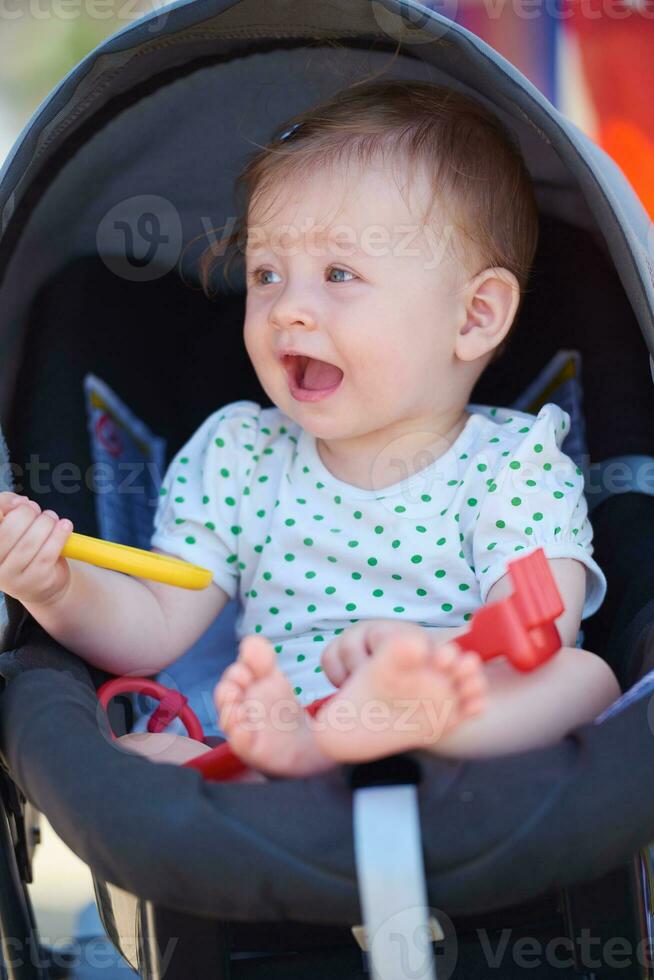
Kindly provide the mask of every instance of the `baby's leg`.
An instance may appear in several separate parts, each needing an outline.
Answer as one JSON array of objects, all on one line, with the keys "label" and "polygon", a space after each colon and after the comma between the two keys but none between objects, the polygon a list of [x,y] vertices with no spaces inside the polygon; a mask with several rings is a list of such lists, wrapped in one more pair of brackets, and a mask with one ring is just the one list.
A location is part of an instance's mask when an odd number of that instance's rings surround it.
[{"label": "baby's leg", "polygon": [[[202,754],[211,751],[211,746],[203,744],[189,737],[164,732],[158,733],[136,732],[125,734],[117,739],[117,743],[120,747],[144,756],[153,762],[176,764],[181,765]],[[264,776],[249,770],[239,776],[234,777],[229,781],[250,782],[257,782],[266,781]]]},{"label": "baby's leg", "polygon": [[[532,672],[519,672],[502,657],[483,664],[469,660],[471,654],[461,654],[454,643],[438,647],[429,654],[430,641],[425,631],[400,631],[380,643],[375,652],[348,677],[337,693],[318,714],[315,738],[325,753],[340,761],[362,761],[395,752],[421,748],[449,757],[480,757],[523,751],[552,743],[575,727],[590,721],[621,694],[619,686],[609,666],[594,654],[575,648],[563,648],[549,661]],[[443,670],[453,665],[458,665],[459,674],[454,676],[454,692],[444,697],[438,688],[443,682]]]},{"label": "baby's leg", "polygon": [[145,756],[154,762],[166,762],[178,764],[182,764],[210,750],[209,746],[205,745],[190,737],[163,732],[158,733],[138,732],[133,732],[120,737],[117,741],[121,747]]},{"label": "baby's leg", "polygon": [[589,723],[621,695],[620,687],[610,667],[596,655],[580,648],[563,647],[553,658],[535,670],[525,673],[517,671],[504,658],[488,661],[484,667],[488,683],[488,691],[484,711],[450,732],[433,745],[433,751],[447,756],[460,757],[482,757],[524,751],[552,744],[577,726]]}]

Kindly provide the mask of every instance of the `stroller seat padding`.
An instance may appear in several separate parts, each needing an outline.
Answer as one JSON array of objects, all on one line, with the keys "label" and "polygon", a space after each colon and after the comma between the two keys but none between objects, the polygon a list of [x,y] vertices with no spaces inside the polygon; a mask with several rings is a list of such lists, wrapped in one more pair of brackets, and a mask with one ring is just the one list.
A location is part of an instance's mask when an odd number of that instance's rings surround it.
[{"label": "stroller seat padding", "polygon": [[[151,762],[112,745],[85,664],[53,641],[29,616],[18,629],[21,650],[0,657],[0,672],[12,678],[0,696],[0,754],[26,797],[49,818],[56,832],[102,878],[159,904],[197,915],[248,921],[289,919],[328,924],[360,922],[354,861],[348,768],[337,768],[322,776],[296,780],[275,779],[263,784],[205,783],[196,771]],[[429,902],[453,916],[504,908],[595,875],[621,864],[650,838],[654,817],[649,698],[644,696],[601,724],[583,726],[549,748],[491,759],[455,761],[419,752],[409,754],[419,763],[422,775],[418,789]],[[45,650],[52,651],[51,667],[43,667]],[[10,614],[15,620],[17,603],[10,599]]]}]

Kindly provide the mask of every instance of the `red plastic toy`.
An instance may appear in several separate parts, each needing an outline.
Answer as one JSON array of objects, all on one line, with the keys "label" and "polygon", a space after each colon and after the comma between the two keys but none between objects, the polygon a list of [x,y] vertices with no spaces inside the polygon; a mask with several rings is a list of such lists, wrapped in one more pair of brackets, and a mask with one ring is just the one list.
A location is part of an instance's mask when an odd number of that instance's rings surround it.
[{"label": "red plastic toy", "polygon": [[[524,672],[534,670],[561,649],[561,640],[555,621],[565,608],[543,549],[539,548],[530,554],[508,563],[508,571],[516,590],[507,598],[480,608],[474,613],[469,631],[453,640],[462,651],[473,650],[485,661],[504,654],[515,668]],[[147,678],[121,677],[106,682],[96,693],[105,711],[112,697],[125,692],[143,693],[158,700],[160,704],[148,722],[148,732],[162,732],[178,714],[191,737],[207,745],[199,720],[183,695]],[[204,778],[216,781],[227,781],[246,771],[249,767],[239,759],[226,742],[183,764],[201,772]],[[312,703],[304,709],[313,717],[333,694]]]},{"label": "red plastic toy", "polygon": [[454,639],[462,651],[475,650],[484,661],[504,654],[516,669],[525,672],[535,669],[561,649],[561,640],[555,621],[565,608],[543,549],[539,548],[527,556],[508,563],[508,572],[515,587],[513,594],[507,598],[482,607],[474,613],[468,632]]}]

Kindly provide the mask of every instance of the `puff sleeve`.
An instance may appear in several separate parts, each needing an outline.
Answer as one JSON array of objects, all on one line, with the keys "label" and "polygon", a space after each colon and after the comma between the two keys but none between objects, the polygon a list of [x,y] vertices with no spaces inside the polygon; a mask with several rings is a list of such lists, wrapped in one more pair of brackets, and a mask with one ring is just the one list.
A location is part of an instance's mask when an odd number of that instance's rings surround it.
[{"label": "puff sleeve", "polygon": [[482,502],[472,535],[472,554],[482,602],[486,602],[489,590],[507,571],[507,563],[542,546],[547,558],[572,557],[586,565],[586,592],[582,619],[592,615],[600,606],[606,594],[607,583],[603,572],[593,557],[592,532],[584,490],[584,474],[560,448],[570,426],[570,416],[556,404],[544,405],[525,435],[515,440],[511,448],[502,454],[492,483]]},{"label": "puff sleeve", "polygon": [[214,582],[232,598],[236,596],[240,576],[239,555],[240,514],[245,467],[249,459],[247,448],[255,440],[259,422],[260,406],[250,402],[238,402],[227,405],[213,413],[202,423],[169,464],[162,485],[155,515],[151,546],[211,570]]}]

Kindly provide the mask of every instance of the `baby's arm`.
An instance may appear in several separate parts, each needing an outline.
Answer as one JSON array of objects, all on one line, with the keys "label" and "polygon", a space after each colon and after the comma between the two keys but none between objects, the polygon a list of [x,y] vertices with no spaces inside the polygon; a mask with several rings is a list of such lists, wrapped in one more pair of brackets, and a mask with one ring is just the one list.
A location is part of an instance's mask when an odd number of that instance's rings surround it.
[{"label": "baby's arm", "polygon": [[[366,660],[380,642],[392,631],[405,621],[398,619],[377,619],[357,622],[331,641],[323,651],[321,661],[325,674],[333,685],[340,687],[351,673]],[[556,620],[563,646],[574,646],[579,629],[584,602],[586,575],[585,565],[573,559],[549,559],[550,566],[565,605],[564,613]],[[429,632],[435,643],[444,644],[469,630],[469,623],[456,627],[429,627]],[[486,604],[502,600],[512,594],[513,586],[510,576],[506,573],[489,590]]]},{"label": "baby's arm", "polygon": [[[563,646],[552,659],[535,670],[527,673],[518,672],[503,657],[487,663],[485,667],[489,688],[485,711],[448,735],[436,751],[454,755],[491,755],[540,747],[551,743],[579,725],[588,723],[620,696],[620,687],[610,667],[597,655],[574,646],[579,631],[586,590],[586,568],[581,562],[570,558],[547,559],[566,609],[556,621]],[[487,603],[500,601],[512,593],[513,587],[508,573],[494,583],[487,596]]]},{"label": "baby's arm", "polygon": [[[589,722],[620,695],[620,688],[610,667],[595,654],[574,647],[583,610],[586,582],[586,568],[575,559],[552,559],[550,565],[565,605],[564,613],[556,620],[563,644],[560,651],[549,661],[534,671],[523,673],[512,667],[503,656],[482,665],[489,686],[483,712],[469,718],[435,741],[431,749],[436,753],[454,757],[487,756],[527,750],[550,744],[577,726]],[[323,653],[323,667],[330,681],[339,688],[365,662],[384,639],[405,624],[398,620],[375,620],[354,624],[331,642]],[[488,592],[487,603],[503,600],[514,590],[509,576],[505,574]],[[461,627],[429,631],[438,645],[468,630],[468,624]]]},{"label": "baby's arm", "polygon": [[61,551],[73,528],[58,521],[55,512],[42,512],[38,504],[12,493],[0,493],[0,589],[18,600],[51,636],[89,662],[112,673],[153,674],[174,661],[203,633],[228,600],[227,594],[213,582],[204,590],[188,590],[130,576],[63,557]]},{"label": "baby's arm", "polygon": [[[574,646],[578,635],[584,604],[586,585],[586,568],[583,563],[571,558],[549,558],[548,562],[565,607],[563,612],[556,622],[563,646]],[[508,572],[494,583],[487,595],[486,604],[502,600],[510,595],[515,590]]]},{"label": "baby's arm", "polygon": [[[568,558],[548,559],[565,607],[564,612],[556,621],[563,647],[550,660],[533,671],[522,673],[513,668],[503,656],[484,664],[489,687],[484,711],[449,733],[433,750],[451,756],[488,756],[532,749],[550,744],[580,725],[589,723],[621,695],[620,687],[610,666],[594,653],[574,646],[578,634],[586,591],[586,568],[580,561]],[[510,577],[506,574],[494,584],[487,596],[488,603],[505,599],[513,590]]]},{"label": "baby's arm", "polygon": [[595,654],[579,648],[565,646],[552,658],[533,671],[523,673],[515,669],[504,659],[494,659],[482,665],[488,685],[483,712],[469,718],[430,747],[435,753],[453,757],[486,757],[525,751],[550,745],[581,725],[588,724],[620,696],[620,688],[608,664]]},{"label": "baby's arm", "polygon": [[69,559],[71,575],[67,591],[57,599],[46,604],[23,602],[24,606],[52,637],[90,663],[113,674],[151,675],[163,669],[180,657],[206,630],[228,601],[226,593],[213,582],[205,590],[188,590],[128,575]]}]

